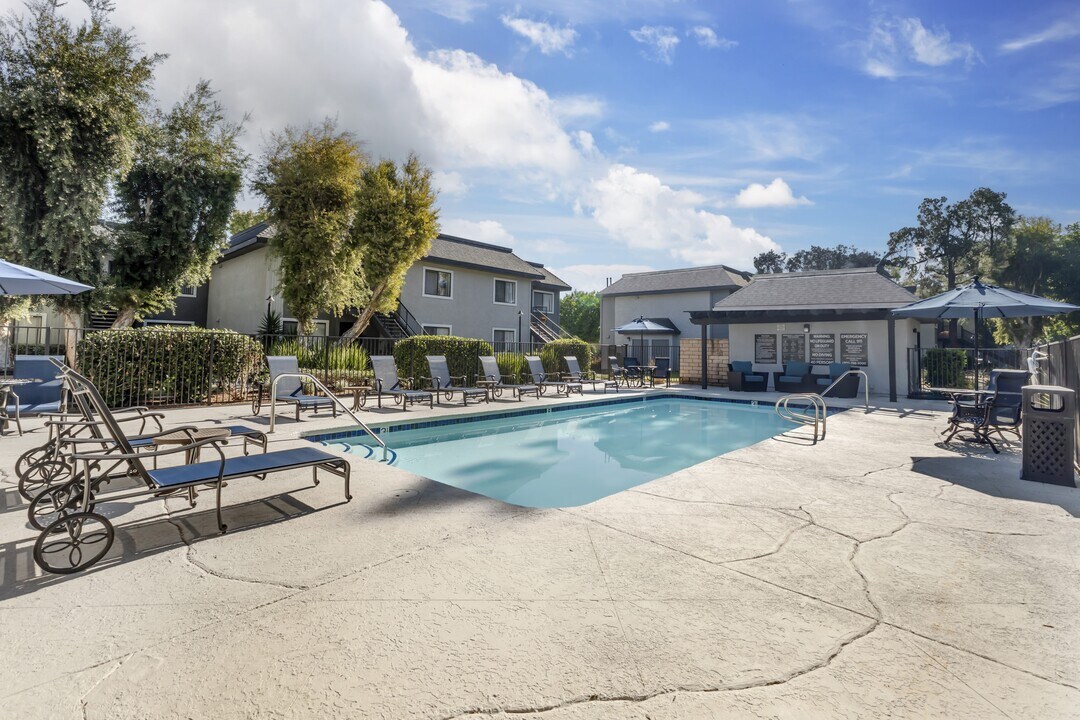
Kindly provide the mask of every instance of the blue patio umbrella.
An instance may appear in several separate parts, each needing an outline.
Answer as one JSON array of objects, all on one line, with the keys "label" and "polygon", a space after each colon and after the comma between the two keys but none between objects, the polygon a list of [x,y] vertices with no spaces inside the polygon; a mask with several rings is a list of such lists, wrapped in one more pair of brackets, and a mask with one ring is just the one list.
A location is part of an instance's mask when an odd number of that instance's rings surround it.
[{"label": "blue patio umbrella", "polygon": [[638,333],[642,348],[644,348],[644,335],[647,333],[669,333],[673,330],[671,328],[640,316],[638,318],[630,322],[615,328],[615,332],[625,335],[630,335],[633,333]]},{"label": "blue patio umbrella", "polygon": [[0,259],[0,295],[76,295],[94,288],[93,287],[47,273],[6,261]]},{"label": "blue patio umbrella", "polygon": [[937,319],[973,318],[975,325],[975,388],[979,386],[978,369],[979,321],[984,318],[1015,318],[1056,315],[1080,310],[1080,306],[1069,304],[1030,294],[982,283],[976,275],[971,283],[923,300],[892,310],[893,315],[902,318]]}]

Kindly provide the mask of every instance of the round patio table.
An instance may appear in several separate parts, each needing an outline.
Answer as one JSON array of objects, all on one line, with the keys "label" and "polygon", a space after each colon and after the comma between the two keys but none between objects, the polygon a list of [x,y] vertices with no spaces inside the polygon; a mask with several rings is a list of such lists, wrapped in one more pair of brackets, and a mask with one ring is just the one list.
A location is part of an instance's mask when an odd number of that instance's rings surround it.
[{"label": "round patio table", "polygon": [[623,367],[626,370],[637,370],[639,373],[637,380],[638,380],[638,387],[644,387],[645,385],[647,375],[651,386],[652,383],[651,376],[655,366],[643,365],[628,365]]},{"label": "round patio table", "polygon": [[373,390],[373,386],[369,385],[348,385],[341,388],[341,392],[351,392],[353,399],[352,411],[359,411],[366,403],[367,394]]}]

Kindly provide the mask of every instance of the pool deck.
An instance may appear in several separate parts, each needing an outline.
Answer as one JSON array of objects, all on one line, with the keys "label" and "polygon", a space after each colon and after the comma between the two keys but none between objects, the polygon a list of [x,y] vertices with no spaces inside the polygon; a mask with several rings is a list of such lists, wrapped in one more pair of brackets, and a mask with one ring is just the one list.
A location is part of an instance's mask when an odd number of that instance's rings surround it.
[{"label": "pool deck", "polygon": [[[581,507],[550,510],[520,508],[445,486],[375,462],[354,460],[353,502],[344,504],[340,480],[329,475],[315,488],[309,470],[232,483],[224,491],[229,534],[218,535],[209,493],[193,512],[179,499],[113,504],[117,538],[109,557],[81,576],[43,576],[30,557],[34,539],[13,474],[14,458],[43,439],[40,421],[27,421],[27,435],[0,437],[0,656],[4,663],[0,717],[25,718],[542,718],[546,720],[716,718],[1077,718],[1080,709],[1080,490],[1020,481],[1017,444],[997,456],[981,446],[940,444],[945,404],[909,401],[831,416],[827,439],[814,446],[801,428]],[[242,406],[168,410],[167,424],[241,421],[266,428]],[[347,426],[324,415],[298,423],[282,413],[271,449],[306,443],[297,434]],[[410,420],[465,411],[416,409],[361,412],[364,421]],[[528,400],[467,409],[503,411],[537,404]]]}]

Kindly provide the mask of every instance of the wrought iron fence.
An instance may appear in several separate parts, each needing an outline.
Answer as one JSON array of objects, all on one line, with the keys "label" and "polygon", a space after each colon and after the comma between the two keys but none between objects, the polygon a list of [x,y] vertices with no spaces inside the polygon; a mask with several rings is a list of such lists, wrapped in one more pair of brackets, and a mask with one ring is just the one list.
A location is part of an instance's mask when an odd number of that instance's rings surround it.
[{"label": "wrought iron fence", "polygon": [[936,398],[940,396],[929,389],[935,387],[974,388],[976,366],[980,383],[984,385],[992,369],[1026,369],[1026,359],[1030,351],[1015,347],[980,348],[977,355],[973,348],[908,348],[908,396],[914,398]]}]

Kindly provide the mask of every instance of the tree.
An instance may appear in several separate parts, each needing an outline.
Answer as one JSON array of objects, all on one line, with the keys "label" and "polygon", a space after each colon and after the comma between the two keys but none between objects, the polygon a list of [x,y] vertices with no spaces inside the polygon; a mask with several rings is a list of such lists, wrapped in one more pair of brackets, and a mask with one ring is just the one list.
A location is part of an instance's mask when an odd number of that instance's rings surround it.
[{"label": "tree", "polygon": [[361,260],[360,271],[365,287],[366,301],[356,306],[361,308],[356,322],[341,338],[342,343],[350,343],[363,333],[375,313],[395,311],[407,270],[430,250],[431,243],[439,231],[435,194],[431,186],[431,171],[413,154],[399,168],[393,161],[385,160],[364,170],[356,197],[357,212],[350,232],[352,243]]},{"label": "tree", "polygon": [[[1000,242],[1002,246],[999,250],[1002,260],[994,275],[994,280],[1003,286],[1028,293],[1043,295],[1049,291],[1057,269],[1065,259],[1061,255],[1062,228],[1048,218],[1021,218],[1014,226],[1011,237]],[[1038,317],[998,321],[995,336],[998,341],[1026,347],[1042,333],[1044,318]]]},{"label": "tree", "polygon": [[839,244],[833,248],[813,245],[807,249],[801,250],[790,256],[785,253],[770,250],[755,257],[754,262],[757,273],[772,273],[838,269],[876,266],[881,262],[881,256],[871,251],[864,251],[851,246]]},{"label": "tree", "polygon": [[560,305],[560,317],[562,327],[572,335],[587,342],[598,342],[600,335],[600,300],[599,293],[595,291],[574,291],[562,298]]},{"label": "tree", "polygon": [[[59,14],[60,0],[29,0],[25,16],[9,16],[0,27],[0,222],[21,247],[25,262],[32,267],[97,286],[102,278],[102,256],[106,249],[106,234],[95,228],[105,202],[110,181],[130,165],[155,65],[161,55],[142,55],[132,34],[109,24],[110,0],[86,0],[90,18],[77,28]],[[86,299],[82,296],[56,298],[66,325],[73,328]]]},{"label": "tree", "polygon": [[130,327],[134,320],[161,311],[172,305],[184,286],[197,286],[208,280],[212,265],[220,257],[226,238],[226,230],[240,186],[246,158],[236,142],[242,126],[226,122],[222,106],[216,100],[208,82],[202,82],[167,114],[157,113],[142,135],[135,164],[116,186],[114,209],[122,221],[117,229],[113,257],[113,301],[119,312],[112,328]]},{"label": "tree", "polygon": [[229,219],[228,227],[228,231],[231,236],[258,224],[269,220],[269,213],[264,207],[252,210],[234,210]]},{"label": "tree", "polygon": [[357,190],[366,160],[349,132],[338,132],[333,121],[327,119],[321,126],[301,130],[290,127],[272,137],[252,186],[265,201],[270,220],[276,229],[269,246],[279,262],[279,289],[297,323],[299,335],[309,334],[317,314],[324,310],[340,314],[346,308],[360,306],[366,299],[366,287],[360,269],[361,250],[350,234],[358,198]]}]

